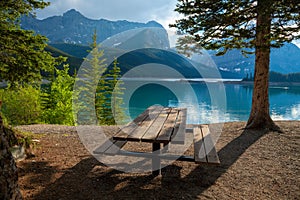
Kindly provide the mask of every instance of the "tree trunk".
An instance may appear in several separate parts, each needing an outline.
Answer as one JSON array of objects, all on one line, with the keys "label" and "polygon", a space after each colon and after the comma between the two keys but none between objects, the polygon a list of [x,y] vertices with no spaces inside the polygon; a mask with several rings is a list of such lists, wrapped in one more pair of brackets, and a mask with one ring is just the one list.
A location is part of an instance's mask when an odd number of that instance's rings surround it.
[{"label": "tree trunk", "polygon": [[[18,176],[16,164],[12,155],[9,150],[9,146],[4,129],[2,119],[0,114],[0,199],[3,200],[17,200],[22,199],[22,197],[19,189],[18,180]],[[0,107],[1,109],[1,104]]]},{"label": "tree trunk", "polygon": [[272,19],[271,14],[272,0],[258,0],[257,11],[256,34],[255,70],[254,77],[254,86],[252,100],[252,106],[250,116],[246,125],[246,129],[261,129],[274,130],[279,131],[279,127],[275,125],[273,121],[270,116],[269,109],[269,95],[268,91],[269,85],[269,75],[270,53],[270,41],[271,21]]}]

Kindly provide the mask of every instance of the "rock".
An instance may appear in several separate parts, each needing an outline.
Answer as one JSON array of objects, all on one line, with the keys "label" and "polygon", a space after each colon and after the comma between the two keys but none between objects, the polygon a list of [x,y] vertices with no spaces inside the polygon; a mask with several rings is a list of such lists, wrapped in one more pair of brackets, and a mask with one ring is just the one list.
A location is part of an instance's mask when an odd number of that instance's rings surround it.
[{"label": "rock", "polygon": [[22,146],[14,146],[10,148],[10,150],[16,162],[23,160],[26,158],[25,148]]}]

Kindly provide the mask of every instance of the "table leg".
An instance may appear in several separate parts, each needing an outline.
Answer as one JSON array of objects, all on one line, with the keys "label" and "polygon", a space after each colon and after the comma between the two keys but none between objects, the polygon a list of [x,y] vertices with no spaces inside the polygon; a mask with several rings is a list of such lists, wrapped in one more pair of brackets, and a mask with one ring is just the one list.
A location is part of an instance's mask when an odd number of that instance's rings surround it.
[{"label": "table leg", "polygon": [[160,154],[160,143],[153,143],[152,146],[153,157],[152,160],[152,175],[156,176],[160,174],[161,172],[161,167],[160,158],[155,154]]},{"label": "table leg", "polygon": [[167,153],[169,149],[169,148],[168,144],[170,143],[163,143],[163,150],[162,148],[161,153]]}]

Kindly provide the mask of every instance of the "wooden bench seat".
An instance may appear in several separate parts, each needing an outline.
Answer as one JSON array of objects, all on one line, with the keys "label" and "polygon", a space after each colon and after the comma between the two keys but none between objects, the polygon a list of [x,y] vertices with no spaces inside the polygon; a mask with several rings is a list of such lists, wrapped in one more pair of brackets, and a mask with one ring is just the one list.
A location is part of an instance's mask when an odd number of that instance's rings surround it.
[{"label": "wooden bench seat", "polygon": [[106,141],[92,152],[95,154],[101,154],[114,155],[118,154],[118,153],[123,146],[128,142],[126,141],[118,141],[111,139],[109,139]]},{"label": "wooden bench seat", "polygon": [[194,158],[196,163],[214,164],[219,165],[220,161],[216,150],[214,146],[214,143],[211,137],[211,135],[209,131],[208,125],[200,125],[193,128],[194,138]]}]

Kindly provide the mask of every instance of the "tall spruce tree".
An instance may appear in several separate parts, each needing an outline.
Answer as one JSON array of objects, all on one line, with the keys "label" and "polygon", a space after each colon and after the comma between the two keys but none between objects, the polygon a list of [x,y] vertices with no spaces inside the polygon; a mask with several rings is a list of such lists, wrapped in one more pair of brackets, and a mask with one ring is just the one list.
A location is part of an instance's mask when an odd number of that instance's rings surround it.
[{"label": "tall spruce tree", "polygon": [[121,86],[124,84],[120,79],[121,75],[121,70],[119,66],[116,58],[115,58],[111,69],[110,69],[105,73],[104,78],[101,83],[99,82],[97,93],[99,97],[97,105],[96,103],[98,120],[100,121],[100,124],[111,125],[118,123],[123,123],[126,119],[125,109],[121,107],[124,103],[123,98],[120,96],[124,93],[122,91],[126,89]]},{"label": "tall spruce tree", "polygon": [[123,124],[126,122],[127,118],[126,113],[125,115],[125,110],[122,106],[124,103],[122,96],[125,93],[123,92],[126,88],[123,87],[124,83],[121,79],[120,81],[121,75],[121,69],[118,62],[116,58],[115,59],[113,63],[113,68],[109,71],[110,77],[109,81],[110,95],[111,96],[110,101],[111,110],[113,118],[113,123]]},{"label": "tall spruce tree", "polygon": [[97,105],[101,104],[101,101],[103,101],[102,93],[99,93],[99,90],[105,90],[105,88],[99,88],[100,86],[104,86],[104,77],[103,75],[106,69],[106,65],[104,63],[106,58],[103,58],[104,52],[97,44],[97,33],[95,29],[92,39],[92,44],[90,45],[91,49],[89,55],[84,61],[81,67],[81,71],[79,72],[79,76],[77,80],[75,85],[80,91],[74,91],[73,99],[77,108],[74,108],[76,114],[77,112],[77,117],[76,122],[82,124],[95,124],[99,123],[93,114],[95,108],[97,114]]},{"label": "tall spruce tree", "polygon": [[279,127],[274,123],[270,116],[269,105],[269,97],[268,93],[269,75],[270,51],[271,47],[281,47],[285,42],[289,42],[300,38],[300,4],[298,0],[222,0],[178,0],[176,11],[184,15],[184,17],[171,26],[176,27],[181,32],[188,35],[179,39],[177,47],[182,52],[188,54],[192,52],[196,52],[202,48],[209,49],[218,50],[218,55],[224,54],[231,48],[241,49],[243,53],[248,53],[249,48],[255,48],[255,61],[254,86],[251,112],[247,123],[246,128],[251,129],[260,129],[275,130],[279,131]]},{"label": "tall spruce tree", "polygon": [[[95,30],[92,39],[93,41],[91,45],[92,51],[91,49],[90,53],[83,64],[82,72],[81,70],[80,75],[80,79],[76,82],[80,89],[79,94],[74,95],[77,103],[75,103],[78,107],[76,112],[78,116],[80,124],[90,124],[111,125],[116,123],[115,117],[118,117],[118,121],[125,119],[125,114],[122,108],[123,100],[120,96],[122,93],[123,88],[121,87],[122,83],[119,79],[121,75],[121,71],[115,58],[112,68],[109,71],[105,64],[104,51],[97,43],[97,33]],[[97,121],[96,122],[93,114],[95,108]]]},{"label": "tall spruce tree", "polygon": [[[43,49],[45,48],[47,39],[41,35],[35,34],[33,31],[21,30],[18,20],[20,16],[28,14],[35,9],[41,9],[50,4],[48,3],[37,0],[23,1],[25,0],[6,0],[4,1],[0,1],[0,79],[9,82],[12,86],[23,85],[31,82],[35,82],[41,80],[40,72],[42,69],[46,71],[51,71],[55,64],[55,59]],[[0,116],[0,155],[1,159],[0,166],[0,199],[22,199],[17,182],[17,175],[16,166],[8,147],[7,136],[3,128],[2,120]]]}]

